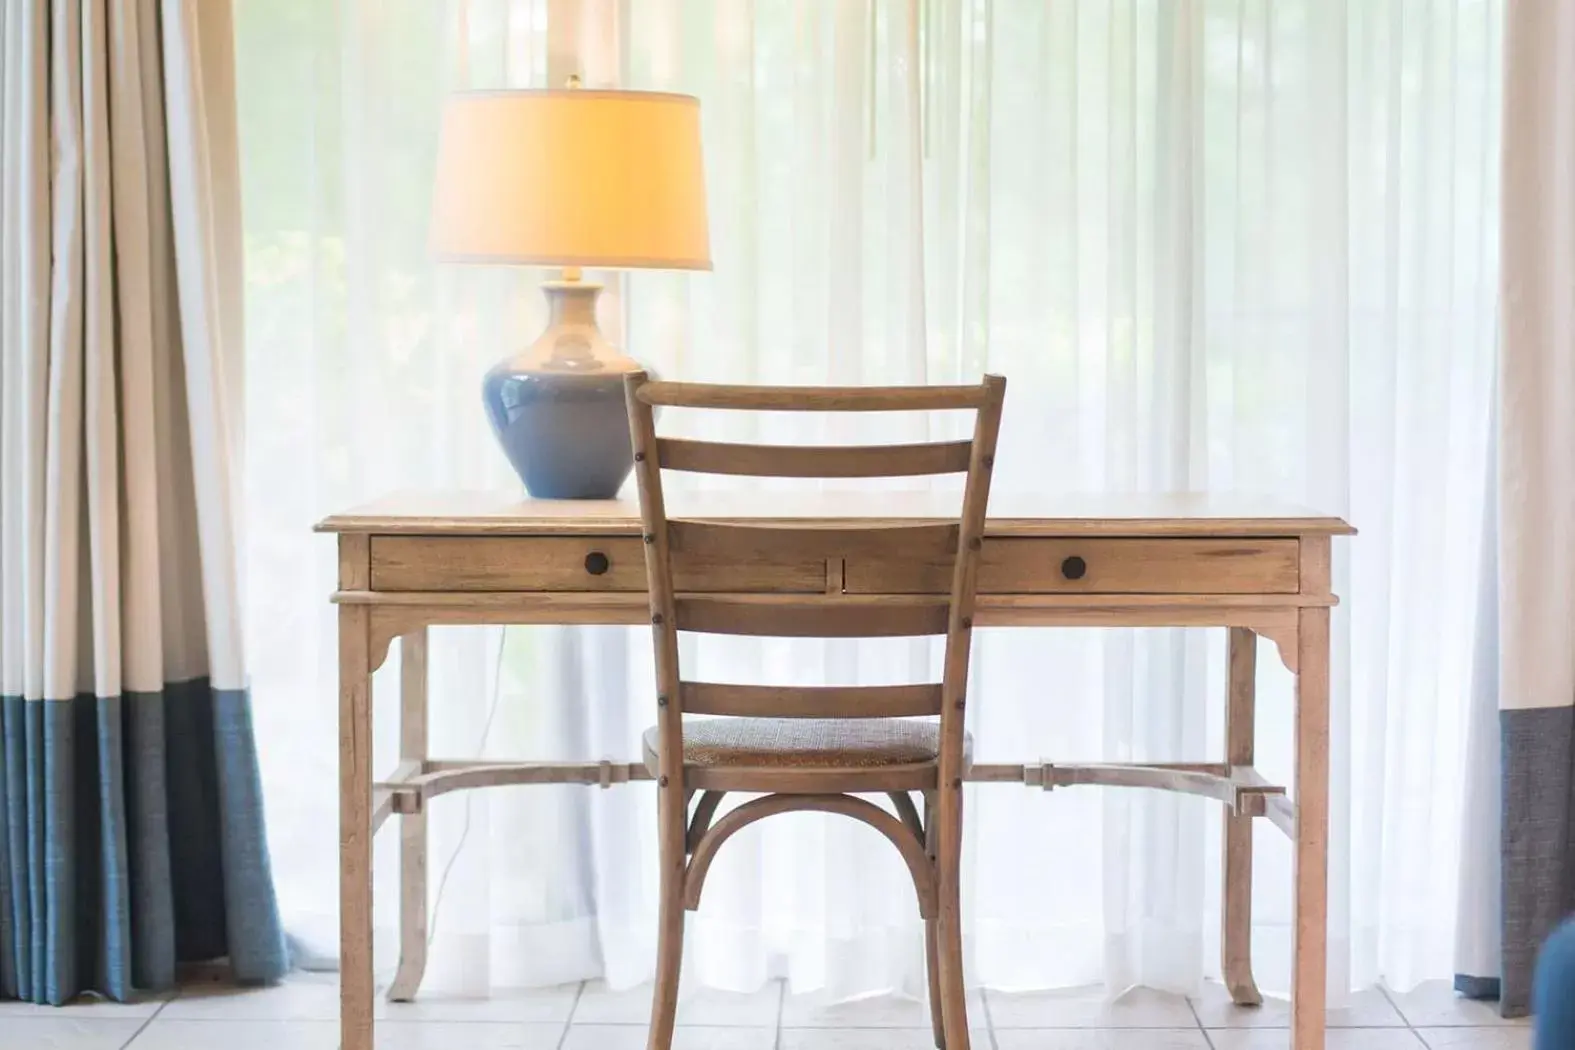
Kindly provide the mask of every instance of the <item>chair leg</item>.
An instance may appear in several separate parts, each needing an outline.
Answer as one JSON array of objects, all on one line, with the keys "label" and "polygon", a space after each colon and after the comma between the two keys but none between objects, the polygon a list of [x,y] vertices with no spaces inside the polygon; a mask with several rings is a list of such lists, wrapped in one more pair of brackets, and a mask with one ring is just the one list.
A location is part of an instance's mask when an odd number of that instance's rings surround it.
[{"label": "chair leg", "polygon": [[[925,920],[925,942],[929,1000],[934,1043],[938,1050],[945,1050],[945,1041],[938,954],[938,933],[936,919]],[[936,854],[936,829],[934,825],[934,792],[924,792],[924,822],[926,851],[933,867]]]},{"label": "chair leg", "polygon": [[682,790],[670,790],[664,786],[659,789],[659,844],[660,868],[657,961],[647,1050],[671,1050],[677,1007],[684,937],[685,911],[683,903],[687,822],[687,799]]},{"label": "chair leg", "polygon": [[935,919],[925,920],[926,960],[929,988],[929,1000],[934,1044],[938,1050],[945,1050],[946,1046],[938,953],[939,943],[938,924]]},{"label": "chair leg", "polygon": [[962,958],[960,900],[960,869],[962,810],[962,787],[958,785],[942,788],[936,811],[937,889],[938,893],[936,926],[945,1050],[970,1050]]}]

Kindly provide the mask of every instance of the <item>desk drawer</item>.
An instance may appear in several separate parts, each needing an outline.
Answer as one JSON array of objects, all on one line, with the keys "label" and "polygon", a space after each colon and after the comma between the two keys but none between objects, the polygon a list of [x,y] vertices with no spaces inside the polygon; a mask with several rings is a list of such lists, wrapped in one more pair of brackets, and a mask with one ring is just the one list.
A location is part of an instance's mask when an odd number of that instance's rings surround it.
[{"label": "desk drawer", "polygon": [[[371,588],[383,591],[645,591],[646,581],[643,542],[635,537],[454,537],[384,536],[371,537]],[[826,585],[825,560],[790,557],[725,561],[698,553],[674,555],[675,587],[682,591],[783,592],[823,592]]]},{"label": "desk drawer", "polygon": [[[1046,538],[986,538],[982,553],[978,592],[997,594],[1076,593],[1145,594],[1296,593],[1299,588],[1299,545],[1296,539]],[[946,593],[951,585],[951,565],[945,562],[919,562],[894,558],[848,559],[845,568],[845,591],[852,593]]]}]

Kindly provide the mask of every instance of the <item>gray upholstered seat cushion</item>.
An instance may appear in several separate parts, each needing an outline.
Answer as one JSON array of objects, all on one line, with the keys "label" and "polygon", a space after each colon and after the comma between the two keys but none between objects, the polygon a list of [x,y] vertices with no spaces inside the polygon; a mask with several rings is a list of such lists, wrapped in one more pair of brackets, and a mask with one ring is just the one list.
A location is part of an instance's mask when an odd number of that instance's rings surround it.
[{"label": "gray upholstered seat cushion", "polygon": [[[748,718],[720,717],[687,719],[685,723],[685,764],[707,767],[864,768],[933,762],[938,754],[939,724],[935,720],[896,718],[834,719]],[[645,732],[643,741],[648,757],[653,758],[659,753],[658,731],[654,726]],[[965,755],[971,752],[971,739],[964,738]]]}]

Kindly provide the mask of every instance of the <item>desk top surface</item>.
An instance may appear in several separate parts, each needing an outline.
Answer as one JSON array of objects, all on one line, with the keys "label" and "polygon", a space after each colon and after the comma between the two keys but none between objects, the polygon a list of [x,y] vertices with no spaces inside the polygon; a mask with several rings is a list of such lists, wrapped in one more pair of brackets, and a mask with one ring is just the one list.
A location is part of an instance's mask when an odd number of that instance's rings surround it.
[{"label": "desk top surface", "polygon": [[[991,496],[986,534],[1002,536],[1280,536],[1355,533],[1341,518],[1265,497],[1220,493],[1106,494],[1036,494],[1005,492]],[[316,529],[321,532],[422,535],[637,535],[641,528],[636,500],[523,500],[517,494],[455,491],[404,491],[323,519]],[[669,516],[712,520],[790,523],[815,529],[956,519],[961,496],[943,492],[861,490],[850,492],[713,492],[668,494]]]}]

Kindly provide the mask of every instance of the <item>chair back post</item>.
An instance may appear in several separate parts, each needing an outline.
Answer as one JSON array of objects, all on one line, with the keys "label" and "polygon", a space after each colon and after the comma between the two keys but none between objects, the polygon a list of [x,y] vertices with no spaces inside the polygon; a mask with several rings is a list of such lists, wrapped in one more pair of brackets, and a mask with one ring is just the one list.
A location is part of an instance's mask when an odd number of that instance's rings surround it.
[{"label": "chair back post", "polygon": [[[658,730],[662,746],[658,779],[659,789],[670,789],[681,796],[683,791],[682,710],[678,653],[676,605],[672,577],[668,522],[660,472],[659,449],[652,406],[639,398],[640,389],[650,381],[647,372],[637,370],[625,377],[625,392],[630,424],[641,517],[657,678]],[[665,821],[670,807],[658,804]]]},{"label": "chair back post", "polygon": [[952,579],[942,682],[942,704],[938,775],[941,812],[948,812],[948,798],[960,798],[967,694],[976,589],[1006,381],[1003,376],[987,375],[984,379],[986,397],[976,416],[960,520],[959,537]]}]

